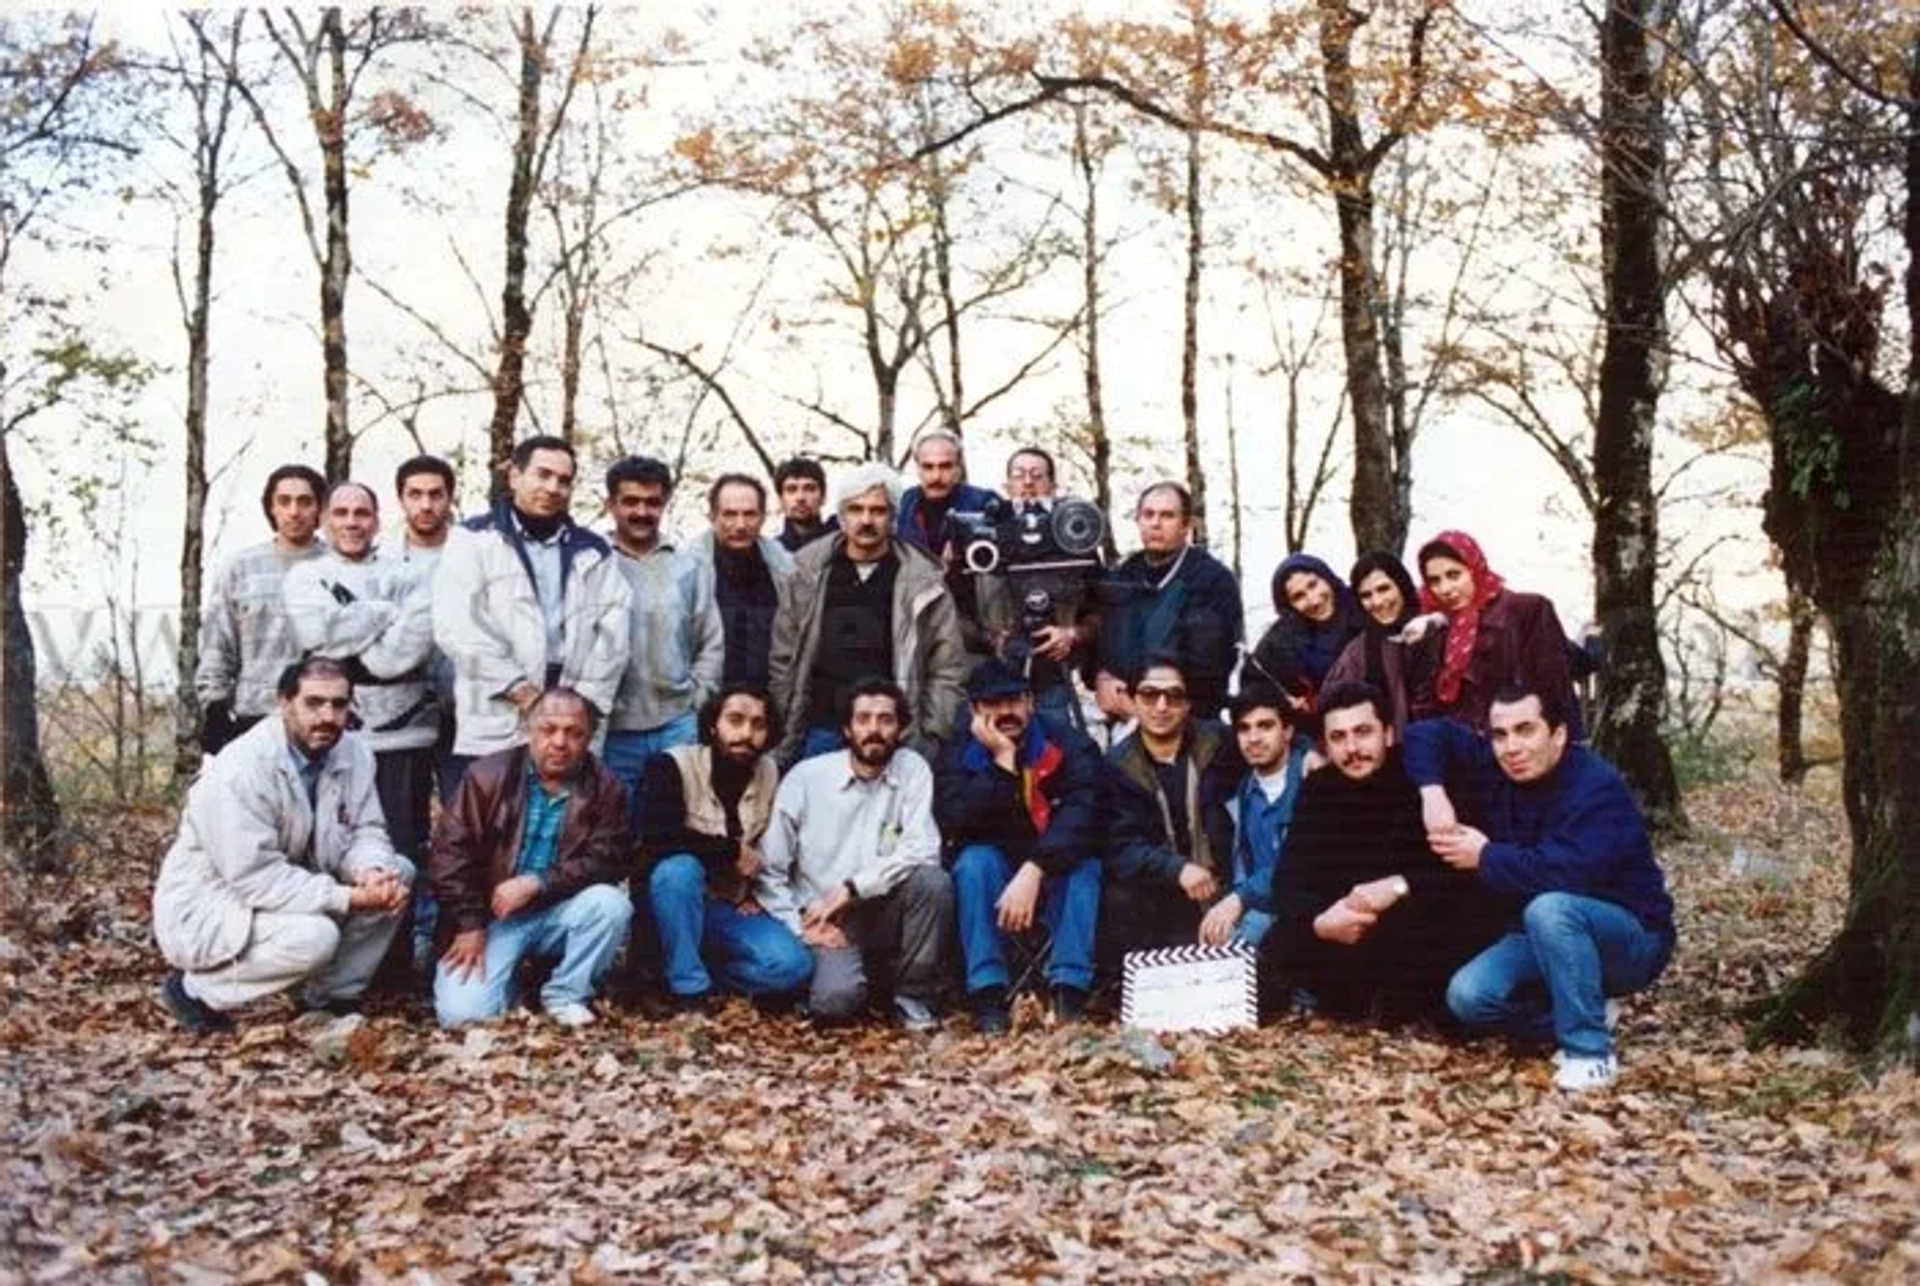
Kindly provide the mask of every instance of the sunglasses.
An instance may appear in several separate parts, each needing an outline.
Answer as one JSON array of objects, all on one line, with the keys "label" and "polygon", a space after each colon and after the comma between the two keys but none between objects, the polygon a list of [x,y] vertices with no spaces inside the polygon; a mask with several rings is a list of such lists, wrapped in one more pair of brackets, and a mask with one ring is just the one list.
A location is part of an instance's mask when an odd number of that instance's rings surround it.
[{"label": "sunglasses", "polygon": [[1139,704],[1157,704],[1182,705],[1188,701],[1188,691],[1183,688],[1165,688],[1153,686],[1143,686],[1134,690],[1134,699]]}]

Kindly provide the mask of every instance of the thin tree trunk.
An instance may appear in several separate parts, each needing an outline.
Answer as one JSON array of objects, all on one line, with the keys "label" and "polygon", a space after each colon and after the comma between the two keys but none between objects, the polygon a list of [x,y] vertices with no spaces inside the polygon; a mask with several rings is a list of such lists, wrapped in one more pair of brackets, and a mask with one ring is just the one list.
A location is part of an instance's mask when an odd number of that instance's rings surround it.
[{"label": "thin tree trunk", "polygon": [[347,40],[340,7],[329,7],[323,13],[322,32],[328,57],[331,93],[329,110],[313,121],[322,157],[326,215],[325,253],[320,282],[325,400],[325,466],[328,479],[338,480],[350,477],[354,443],[349,421],[347,340],[344,318],[347,289],[352,267],[349,233],[349,187],[346,155],[347,117],[352,89],[346,66]]},{"label": "thin tree trunk", "polygon": [[182,518],[182,545],[179,566],[181,608],[179,624],[174,779],[183,785],[199,770],[201,759],[200,737],[203,712],[195,689],[204,588],[204,522],[207,499],[206,438],[209,384],[211,274],[215,244],[214,212],[219,198],[217,167],[201,173],[193,292],[187,320],[188,344],[188,390],[185,423],[185,501]]},{"label": "thin tree trunk", "polygon": [[959,436],[963,430],[962,421],[966,409],[965,388],[962,358],[960,309],[955,295],[952,256],[953,239],[949,221],[950,189],[936,153],[926,160],[936,287],[939,293],[947,344],[949,372],[947,393],[943,401],[944,427]]},{"label": "thin tree trunk", "polygon": [[[1195,541],[1204,542],[1208,533],[1205,479],[1202,466],[1197,392],[1199,353],[1198,333],[1201,279],[1204,253],[1204,215],[1202,199],[1203,157],[1201,130],[1194,124],[1186,130],[1185,191],[1187,265],[1184,285],[1181,384],[1185,478],[1192,500],[1191,517]],[[1195,48],[1189,79],[1188,120],[1197,122],[1205,116],[1209,94],[1205,0],[1190,0],[1189,14]]]},{"label": "thin tree trunk", "polygon": [[[1115,513],[1111,479],[1112,447],[1105,415],[1100,350],[1101,307],[1098,175],[1087,125],[1087,105],[1082,101],[1074,102],[1074,156],[1085,194],[1082,253],[1085,339],[1084,384],[1088,418],[1087,431],[1095,503],[1103,514]],[[1108,560],[1118,559],[1112,521],[1108,522],[1103,543]]]},{"label": "thin tree trunk", "polygon": [[1817,611],[1803,590],[1791,586],[1788,593],[1789,642],[1777,676],[1777,750],[1779,779],[1784,783],[1797,786],[1803,783],[1809,770],[1804,743],[1804,712],[1806,679],[1810,666],[1812,637],[1818,619]]},{"label": "thin tree trunk", "polygon": [[532,321],[525,290],[528,249],[528,226],[534,187],[534,166],[541,121],[541,90],[547,58],[545,45],[536,31],[531,7],[522,9],[517,35],[520,55],[518,87],[518,122],[505,215],[505,275],[502,293],[503,324],[494,387],[494,407],[489,432],[490,461],[496,473],[503,473],[514,444],[518,414],[524,394],[524,363]]},{"label": "thin tree trunk", "polygon": [[1652,821],[1664,829],[1683,828],[1685,821],[1672,760],[1663,736],[1667,673],[1660,649],[1655,594],[1659,512],[1651,480],[1658,402],[1664,379],[1665,317],[1661,214],[1665,181],[1662,98],[1653,35],[1660,0],[1611,0],[1602,28],[1602,232],[1607,332],[1600,369],[1593,472],[1598,492],[1593,542],[1597,617],[1608,641],[1608,663],[1599,676],[1593,742],[1625,775]]},{"label": "thin tree trunk", "polygon": [[1349,510],[1356,548],[1399,552],[1404,546],[1411,515],[1396,504],[1390,399],[1383,363],[1378,317],[1381,292],[1376,257],[1372,182],[1378,162],[1365,143],[1351,58],[1355,33],[1364,19],[1341,0],[1319,0],[1320,38],[1328,116],[1331,180],[1339,230],[1341,330],[1354,432],[1354,470]]},{"label": "thin tree trunk", "polygon": [[4,580],[4,646],[0,650],[0,761],[0,841],[19,867],[44,870],[58,864],[60,856],[55,842],[61,827],[60,808],[42,752],[38,723],[36,658],[30,624],[24,610],[21,590],[28,536],[24,505],[12,475],[7,438],[0,434],[0,574]]}]

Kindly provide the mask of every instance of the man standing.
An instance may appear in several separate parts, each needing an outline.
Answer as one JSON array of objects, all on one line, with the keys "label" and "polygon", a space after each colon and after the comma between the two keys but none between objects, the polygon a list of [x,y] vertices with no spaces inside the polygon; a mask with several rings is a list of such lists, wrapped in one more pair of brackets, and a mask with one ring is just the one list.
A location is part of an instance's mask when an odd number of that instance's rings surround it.
[{"label": "man standing", "polygon": [[1275,926],[1268,939],[1270,959],[1288,982],[1310,994],[1318,1007],[1338,1014],[1389,1021],[1438,1016],[1451,972],[1496,937],[1506,907],[1426,852],[1418,797],[1401,763],[1385,696],[1363,681],[1335,685],[1319,695],[1323,742],[1331,768],[1312,773],[1301,788],[1274,882]]},{"label": "man standing", "polygon": [[379,799],[393,847],[416,864],[422,860],[429,824],[433,782],[433,748],[440,732],[427,664],[433,646],[430,591],[414,567],[374,545],[379,526],[377,499],[370,487],[345,481],[332,486],[326,500],[329,551],[321,557],[298,564],[285,578],[285,607],[297,643],[305,652],[335,659],[353,677],[362,738],[374,752]]},{"label": "man standing", "polygon": [[1123,952],[1198,942],[1203,914],[1231,874],[1233,824],[1228,808],[1243,769],[1231,737],[1218,719],[1195,719],[1186,674],[1174,657],[1153,654],[1143,660],[1127,691],[1140,719],[1136,733],[1111,749],[1106,760],[1110,824],[1101,916],[1106,959],[1114,965]]},{"label": "man standing", "polygon": [[1229,569],[1192,543],[1191,499],[1183,485],[1164,481],[1146,489],[1135,508],[1141,549],[1112,570],[1102,588],[1100,654],[1096,698],[1110,719],[1133,718],[1123,681],[1147,654],[1168,654],[1177,659],[1185,675],[1195,717],[1216,721],[1227,699],[1227,687],[1244,634],[1244,614],[1237,583]]},{"label": "man standing", "polygon": [[843,530],[806,548],[797,556],[795,572],[785,589],[775,621],[769,683],[785,733],[777,755],[784,764],[841,747],[846,695],[856,683],[875,677],[893,678],[906,695],[900,730],[906,743],[928,759],[955,730],[968,666],[955,608],[937,563],[922,551],[894,537],[893,520],[898,494],[898,478],[882,464],[867,464],[844,475],[838,508]]},{"label": "man standing", "polygon": [[723,682],[765,686],[769,677],[773,622],[777,613],[779,588],[793,573],[794,557],[777,541],[762,535],[767,495],[759,480],[745,474],[729,473],[716,478],[708,493],[709,530],[696,536],[685,552],[699,567],[707,594],[714,600],[720,614],[724,643]]},{"label": "man standing", "polygon": [[607,542],[571,521],[569,510],[576,470],[574,449],[561,438],[529,437],[514,448],[507,474],[510,497],[454,530],[433,581],[433,615],[436,641],[455,666],[457,772],[473,757],[524,743],[523,717],[548,686],[568,686],[600,711],[610,709],[629,655],[629,589]]},{"label": "man standing", "polygon": [[1093,983],[1095,935],[1100,903],[1101,866],[1097,853],[1104,830],[1102,761],[1098,749],[1083,733],[1037,714],[1027,681],[1015,666],[993,658],[977,667],[966,685],[972,714],[969,737],[946,745],[938,768],[935,813],[942,834],[957,850],[952,867],[969,1001],[976,1031],[995,1035],[1009,1030],[1009,937],[1029,931],[1039,914],[1052,936],[1047,974],[1057,1018],[1078,1021]]},{"label": "man standing", "polygon": [[677,1009],[698,1010],[708,1003],[717,970],[722,986],[751,998],[796,993],[808,983],[813,958],[785,922],[763,912],[753,895],[753,882],[762,869],[761,847],[772,813],[779,776],[766,752],[777,730],[764,689],[731,683],[707,701],[699,716],[699,745],[673,748],[648,760],[641,783],[640,830],[653,865],[648,878],[649,898],[664,958],[669,997]]},{"label": "man standing", "polygon": [[318,472],[304,465],[288,464],[271,471],[262,493],[262,508],[275,535],[271,541],[242,550],[220,570],[207,597],[194,685],[203,711],[202,747],[214,755],[229,741],[247,731],[275,708],[275,685],[286,666],[300,657],[284,609],[284,579],[291,567],[324,551],[316,539],[326,481]]},{"label": "man standing", "polygon": [[940,863],[940,837],[932,812],[933,773],[921,756],[900,746],[907,705],[905,694],[889,680],[877,677],[854,684],[847,693],[843,727],[846,750],[819,755],[794,767],[779,787],[763,850],[764,864],[757,883],[759,904],[798,935],[814,956],[809,1006],[815,1020],[838,1021],[854,1017],[868,1004],[867,953],[892,957],[896,1012],[908,1030],[932,1030],[937,1024],[934,1007],[950,953],[954,886]]},{"label": "man standing", "polygon": [[[1488,739],[1451,720],[1419,721],[1408,728],[1407,768],[1421,791],[1426,832],[1434,852],[1451,867],[1474,876],[1487,889],[1523,903],[1519,926],[1460,968],[1447,990],[1447,1004],[1464,1024],[1558,1046],[1556,1086],[1576,1091],[1605,1086],[1619,1074],[1606,1012],[1609,998],[1644,990],[1664,971],[1675,947],[1673,905],[1635,798],[1618,771],[1585,746],[1569,744],[1568,716],[1555,695],[1522,685],[1509,685],[1495,692],[1488,709]],[[1461,824],[1453,802],[1458,797],[1470,824]]]},{"label": "man standing", "polygon": [[806,545],[839,529],[837,518],[830,516],[822,520],[821,514],[826,498],[826,480],[824,471],[818,461],[796,456],[777,467],[774,474],[774,487],[783,513],[783,530],[777,541],[790,553],[796,554]]},{"label": "man standing", "polygon": [[306,1007],[351,1007],[364,992],[400,923],[415,869],[389,844],[376,792],[374,754],[360,737],[344,735],[353,685],[336,661],[314,657],[285,667],[276,686],[277,712],[228,745],[194,783],[183,811],[178,837],[162,863],[153,899],[154,936],[171,968],[161,998],[184,1029],[197,1033],[231,1029],[228,1011],[299,986]]},{"label": "man standing", "polygon": [[625,795],[618,781],[589,753],[594,717],[588,701],[568,688],[557,688],[537,696],[528,709],[526,744],[492,753],[472,763],[435,836],[430,875],[445,945],[433,991],[439,1023],[448,1028],[501,1016],[512,1003],[516,967],[529,954],[558,961],[542,990],[542,1006],[551,1021],[576,1028],[596,1021],[590,1003],[628,932],[633,908],[622,886],[634,869]]},{"label": "man standing", "polygon": [[1309,746],[1306,739],[1294,736],[1293,709],[1278,690],[1266,684],[1246,687],[1229,707],[1237,747],[1248,768],[1230,808],[1235,822],[1232,863],[1233,889],[1209,909],[1200,926],[1200,942],[1214,946],[1235,940],[1259,948],[1273,925],[1272,898],[1276,869],[1302,783]]},{"label": "man standing", "polygon": [[993,491],[966,483],[962,441],[958,435],[946,430],[933,430],[919,437],[913,450],[919,484],[906,490],[900,501],[897,527],[901,538],[938,558],[944,558],[949,541],[948,518],[953,512],[978,513],[1001,501]]},{"label": "man standing", "polygon": [[451,524],[452,505],[456,485],[454,471],[444,459],[430,455],[419,455],[406,460],[395,470],[395,489],[404,520],[404,540],[400,553],[405,560],[420,567],[425,579],[429,579],[445,547]]},{"label": "man standing", "polygon": [[[1024,659],[1032,691],[1041,710],[1084,726],[1070,671],[1090,655],[1099,633],[1098,605],[1101,570],[1096,564],[1087,568],[1075,602],[1057,594],[1049,622],[1029,630],[1022,577],[1001,572],[975,577],[981,624],[997,656]],[[1023,447],[1010,456],[1005,477],[1009,504],[1016,513],[1032,508],[1051,512],[1056,494],[1054,457],[1039,447]]]},{"label": "man standing", "polygon": [[719,685],[724,654],[721,620],[708,584],[694,561],[680,556],[660,539],[660,523],[674,487],[669,469],[661,460],[634,456],[616,462],[606,473],[607,511],[613,522],[617,562],[629,588],[629,650],[609,720],[605,761],[637,807],[639,778],[645,761],[658,751],[695,742],[697,735],[695,710]]}]

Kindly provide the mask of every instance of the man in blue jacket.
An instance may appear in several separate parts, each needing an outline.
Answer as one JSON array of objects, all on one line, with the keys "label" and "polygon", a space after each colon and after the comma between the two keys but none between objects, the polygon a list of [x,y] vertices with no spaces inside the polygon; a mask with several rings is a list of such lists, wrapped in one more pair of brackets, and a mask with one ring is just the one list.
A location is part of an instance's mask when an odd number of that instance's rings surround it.
[{"label": "man in blue jacket", "polygon": [[1232,853],[1233,889],[1209,909],[1200,926],[1200,941],[1213,946],[1235,941],[1258,948],[1273,926],[1273,887],[1277,865],[1301,786],[1311,738],[1295,737],[1293,707],[1273,685],[1255,684],[1244,688],[1229,707],[1237,745],[1248,769],[1230,806],[1236,828]]},{"label": "man in blue jacket", "polygon": [[1606,1019],[1606,999],[1646,989],[1664,970],[1675,946],[1673,906],[1638,806],[1619,772],[1586,747],[1570,744],[1567,715],[1555,694],[1510,684],[1491,697],[1487,740],[1452,720],[1417,722],[1407,730],[1406,765],[1423,798],[1423,817],[1432,849],[1454,869],[1474,871],[1489,889],[1524,901],[1520,927],[1459,969],[1448,987],[1448,1005],[1466,1025],[1558,1044],[1556,1086],[1575,1091],[1606,1086],[1619,1072]]},{"label": "man in blue jacket", "polygon": [[972,660],[990,656],[994,650],[980,614],[976,578],[963,569],[951,548],[955,535],[949,520],[954,513],[979,514],[1005,503],[996,492],[965,482],[966,470],[960,436],[942,428],[924,433],[915,443],[913,452],[919,483],[903,492],[896,521],[896,533],[901,540],[920,548],[941,562],[960,620],[963,644]]},{"label": "man in blue jacket", "polygon": [[944,748],[936,776],[935,820],[949,845],[969,997],[976,1031],[995,1035],[1009,1030],[1007,939],[1032,927],[1038,911],[1053,934],[1047,974],[1057,1018],[1069,1022],[1079,1019],[1093,981],[1095,934],[1100,902],[1101,868],[1097,854],[1103,826],[1103,771],[1099,750],[1083,732],[1036,712],[1032,694],[1019,666],[992,658],[976,667],[967,684],[971,712],[970,735]]}]

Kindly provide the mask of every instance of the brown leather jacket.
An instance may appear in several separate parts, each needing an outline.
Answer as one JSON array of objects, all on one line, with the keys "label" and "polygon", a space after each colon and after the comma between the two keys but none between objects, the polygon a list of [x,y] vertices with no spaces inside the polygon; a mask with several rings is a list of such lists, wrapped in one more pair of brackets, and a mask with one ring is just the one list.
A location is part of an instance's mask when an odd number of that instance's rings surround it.
[{"label": "brown leather jacket", "polygon": [[[450,807],[443,812],[434,835],[429,868],[431,890],[440,907],[438,936],[443,942],[457,932],[486,928],[493,919],[489,904],[493,888],[511,877],[521,842],[527,809],[528,753],[523,745],[484,756],[470,766]],[[638,870],[628,823],[628,804],[623,785],[591,754],[583,763],[566,814],[554,864],[545,872],[546,889],[533,906],[552,905],[594,884],[622,882]]]}]

